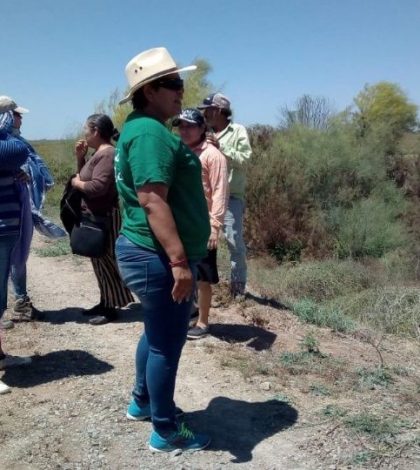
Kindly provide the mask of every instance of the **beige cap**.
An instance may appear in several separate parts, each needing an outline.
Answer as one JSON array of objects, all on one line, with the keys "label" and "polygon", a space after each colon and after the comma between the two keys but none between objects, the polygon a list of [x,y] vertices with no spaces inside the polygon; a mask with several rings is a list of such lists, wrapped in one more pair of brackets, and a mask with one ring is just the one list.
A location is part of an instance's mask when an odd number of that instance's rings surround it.
[{"label": "beige cap", "polygon": [[9,111],[13,111],[19,113],[19,114],[28,113],[29,111],[28,109],[18,106],[16,102],[9,97],[2,95],[4,96],[0,96],[0,113],[3,113]]}]

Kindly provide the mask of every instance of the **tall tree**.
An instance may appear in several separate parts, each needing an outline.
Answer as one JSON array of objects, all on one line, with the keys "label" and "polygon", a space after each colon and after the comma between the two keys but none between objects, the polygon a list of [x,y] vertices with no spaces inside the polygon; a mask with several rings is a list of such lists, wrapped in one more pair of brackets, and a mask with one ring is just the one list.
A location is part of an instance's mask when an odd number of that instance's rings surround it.
[{"label": "tall tree", "polygon": [[314,129],[325,129],[329,126],[330,121],[334,114],[332,106],[330,102],[327,98],[320,96],[311,96],[305,94],[296,101],[294,109],[291,109],[286,106],[280,108],[280,126],[287,129],[295,125],[302,125],[302,126]]},{"label": "tall tree", "polygon": [[184,95],[183,102],[183,107],[195,107],[200,104],[205,97],[209,95],[213,88],[207,77],[212,69],[211,65],[204,59],[197,58],[193,63],[197,65],[197,69],[189,74],[185,77]]},{"label": "tall tree", "polygon": [[356,107],[355,117],[363,133],[373,128],[380,126],[386,126],[394,139],[399,138],[406,131],[412,130],[416,124],[417,108],[415,104],[410,102],[407,96],[398,84],[383,81],[373,85],[367,84],[354,100]]}]

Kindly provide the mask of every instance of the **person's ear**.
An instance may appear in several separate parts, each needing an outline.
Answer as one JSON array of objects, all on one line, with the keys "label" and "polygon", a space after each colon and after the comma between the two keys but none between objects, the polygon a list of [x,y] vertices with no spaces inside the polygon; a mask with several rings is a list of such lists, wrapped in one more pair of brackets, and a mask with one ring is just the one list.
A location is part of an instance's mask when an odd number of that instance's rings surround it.
[{"label": "person's ear", "polygon": [[144,84],[143,91],[144,95],[148,102],[153,102],[153,99],[155,95],[156,90],[150,85],[152,84],[146,84],[145,86]]}]

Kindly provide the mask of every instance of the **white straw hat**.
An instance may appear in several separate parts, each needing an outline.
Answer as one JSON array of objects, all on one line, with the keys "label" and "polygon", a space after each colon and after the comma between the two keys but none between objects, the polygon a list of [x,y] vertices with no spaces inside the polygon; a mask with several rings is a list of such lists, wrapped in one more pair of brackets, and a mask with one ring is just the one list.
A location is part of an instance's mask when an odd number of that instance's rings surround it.
[{"label": "white straw hat", "polygon": [[195,70],[197,67],[193,65],[181,68],[178,67],[166,48],[162,47],[158,47],[144,51],[130,60],[125,69],[125,72],[130,88],[128,95],[121,100],[120,105],[130,100],[135,92],[143,86],[161,77],[174,73],[178,73]]}]

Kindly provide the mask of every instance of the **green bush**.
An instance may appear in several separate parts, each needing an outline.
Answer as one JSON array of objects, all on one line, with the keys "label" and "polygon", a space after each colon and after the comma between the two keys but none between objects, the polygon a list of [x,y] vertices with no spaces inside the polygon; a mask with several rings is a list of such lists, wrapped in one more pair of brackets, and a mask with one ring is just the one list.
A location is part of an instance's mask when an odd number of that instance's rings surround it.
[{"label": "green bush", "polygon": [[253,155],[248,165],[248,176],[246,234],[251,247],[258,251],[266,251],[280,261],[297,261],[303,256],[321,257],[334,255],[343,257],[380,256],[407,243],[408,237],[406,228],[400,219],[404,206],[403,192],[389,179],[389,166],[387,162],[386,146],[382,142],[387,129],[382,127],[360,137],[354,124],[337,119],[327,129],[311,129],[297,125],[282,131],[254,134],[255,130],[251,128],[251,135],[254,146]]},{"label": "green bush", "polygon": [[354,203],[351,208],[337,207],[331,217],[334,221],[331,225],[335,227],[336,247],[336,253],[341,258],[362,258],[367,256],[380,257],[389,252],[410,243],[406,227],[397,219],[404,205],[401,198],[397,201],[393,202],[381,200],[374,198],[367,198]]},{"label": "green bush", "polygon": [[73,155],[74,140],[69,139],[65,140],[44,140],[31,142],[39,155],[44,159],[54,178],[55,184],[47,193],[45,203],[44,214],[48,217],[54,219],[58,219],[59,205],[63,192],[64,187],[70,176],[75,173],[76,169],[75,157]]}]

